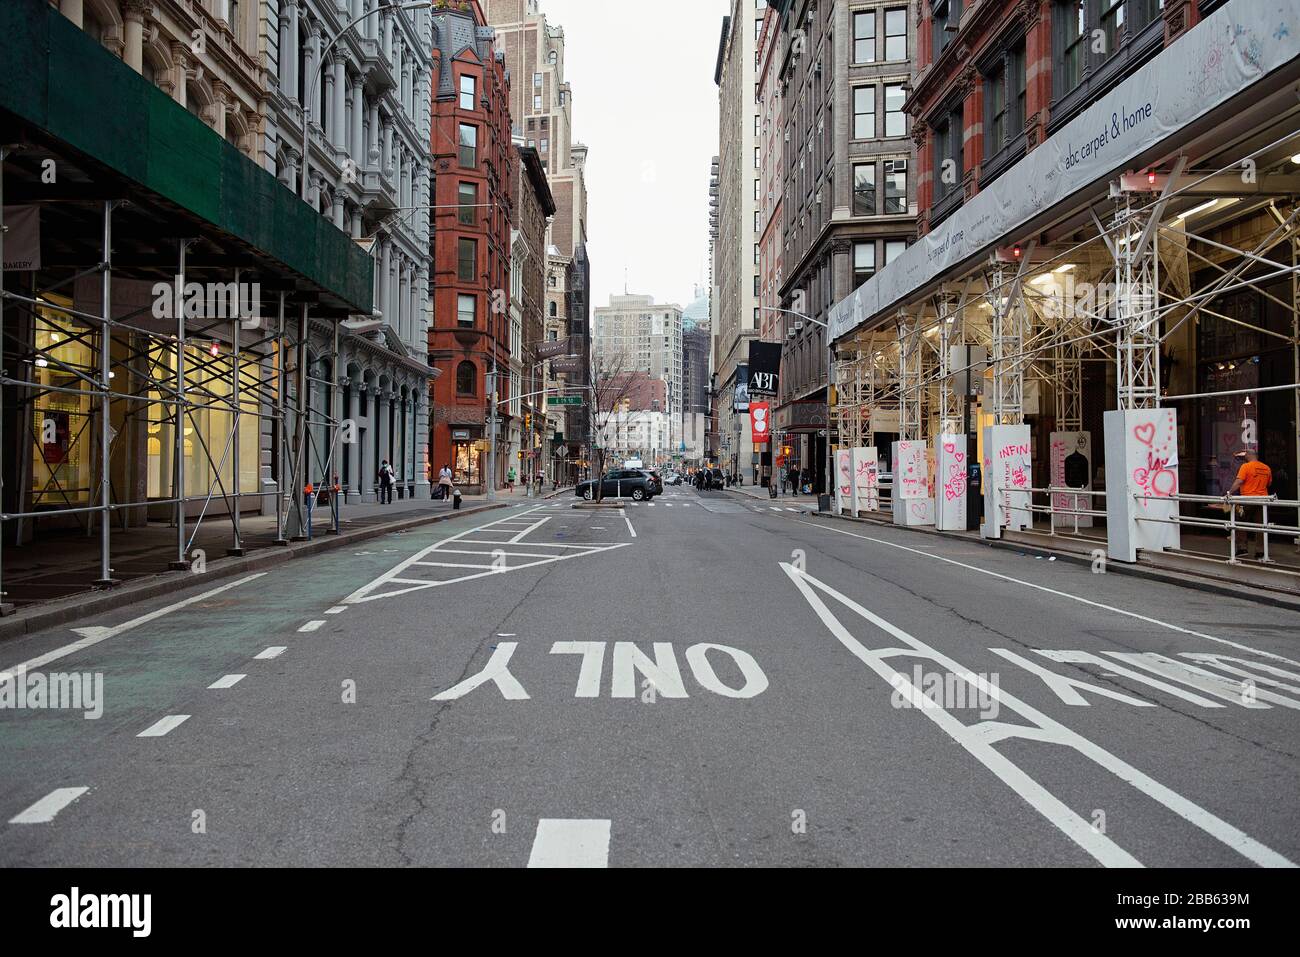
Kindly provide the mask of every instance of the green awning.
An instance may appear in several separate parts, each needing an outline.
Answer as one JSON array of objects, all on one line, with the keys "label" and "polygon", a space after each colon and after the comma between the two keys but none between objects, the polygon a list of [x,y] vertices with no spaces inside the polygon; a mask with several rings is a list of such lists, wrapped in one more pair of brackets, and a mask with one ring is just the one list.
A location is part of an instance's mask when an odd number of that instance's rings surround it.
[{"label": "green awning", "polygon": [[123,178],[286,268],[335,304],[359,315],[372,313],[374,262],[359,246],[267,172],[70,22],[44,0],[3,0],[0,4],[0,61],[0,107]]}]

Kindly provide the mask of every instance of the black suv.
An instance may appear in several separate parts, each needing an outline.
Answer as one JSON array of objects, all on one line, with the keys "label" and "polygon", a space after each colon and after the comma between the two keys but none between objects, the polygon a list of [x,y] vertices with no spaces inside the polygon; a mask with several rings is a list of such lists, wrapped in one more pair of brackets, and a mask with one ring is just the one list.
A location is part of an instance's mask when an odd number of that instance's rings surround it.
[{"label": "black suv", "polygon": [[[627,497],[637,501],[649,500],[660,493],[661,487],[648,471],[642,470],[629,470],[624,469],[608,471],[601,481],[601,498]],[[575,489],[575,495],[591,502],[595,497],[595,482],[589,480],[578,485]]]}]

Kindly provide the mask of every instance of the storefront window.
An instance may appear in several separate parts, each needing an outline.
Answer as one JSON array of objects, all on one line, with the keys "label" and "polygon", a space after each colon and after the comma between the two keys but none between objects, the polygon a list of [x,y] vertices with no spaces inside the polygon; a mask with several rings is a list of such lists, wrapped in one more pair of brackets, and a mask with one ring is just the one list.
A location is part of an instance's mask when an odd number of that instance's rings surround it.
[{"label": "storefront window", "polygon": [[455,439],[453,443],[453,481],[458,485],[480,485],[482,458],[484,451],[484,442],[480,439]]},{"label": "storefront window", "polygon": [[[92,417],[91,383],[77,374],[97,379],[91,334],[86,326],[53,309],[43,307],[38,310],[35,329],[35,342],[38,352],[32,371],[32,380],[53,391],[40,392],[33,404],[31,431],[34,443],[32,459],[32,505],[36,508],[85,505],[89,503],[91,456],[96,437]],[[47,295],[45,300],[71,308],[71,301]]]},{"label": "storefront window", "polygon": [[[234,492],[234,409],[228,404],[231,393],[231,362],[228,347],[218,346],[218,354],[214,356],[209,348],[186,347],[187,398],[191,404],[184,426],[184,472],[186,497],[206,496],[211,491],[214,496]],[[173,496],[175,445],[172,406],[163,404],[171,394],[151,390],[148,417],[147,458],[147,485],[149,499],[167,499]],[[260,455],[258,405],[254,391],[257,385],[256,357],[246,352],[241,370],[241,390],[238,434],[240,466],[239,491],[246,494],[259,491]],[[175,355],[171,347],[159,346],[150,352],[152,376],[165,382],[175,374]]]}]

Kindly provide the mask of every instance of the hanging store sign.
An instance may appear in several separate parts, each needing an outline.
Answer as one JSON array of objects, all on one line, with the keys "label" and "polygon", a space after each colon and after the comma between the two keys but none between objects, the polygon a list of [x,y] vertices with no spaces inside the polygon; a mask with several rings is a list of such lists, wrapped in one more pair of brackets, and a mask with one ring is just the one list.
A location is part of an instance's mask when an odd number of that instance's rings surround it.
[{"label": "hanging store sign", "polygon": [[3,221],[5,232],[3,239],[3,271],[35,271],[41,269],[40,218],[40,207],[33,205],[23,206],[4,206],[3,211]]},{"label": "hanging store sign", "polygon": [[1008,233],[1069,199],[1072,195],[1125,169],[1126,165],[1300,55],[1300,20],[1292,5],[1230,0],[1075,118],[832,309],[830,313],[831,337],[837,340],[897,304],[950,269],[1008,240]]},{"label": "hanging store sign", "polygon": [[539,344],[536,348],[536,355],[539,360],[552,359],[559,356],[567,356],[570,352],[570,342],[569,337],[552,341],[546,341]]},{"label": "hanging store sign", "polygon": [[752,432],[752,444],[757,445],[764,444],[770,441],[771,435],[771,405],[766,402],[756,403],[751,404],[750,413]]},{"label": "hanging store sign", "polygon": [[750,407],[749,376],[748,366],[742,364],[737,366],[735,376],[735,383],[733,401],[733,412],[748,412]]},{"label": "hanging store sign", "polygon": [[758,340],[749,340],[749,389],[751,397],[775,397],[779,391],[779,377],[782,347],[780,343],[771,343]]}]

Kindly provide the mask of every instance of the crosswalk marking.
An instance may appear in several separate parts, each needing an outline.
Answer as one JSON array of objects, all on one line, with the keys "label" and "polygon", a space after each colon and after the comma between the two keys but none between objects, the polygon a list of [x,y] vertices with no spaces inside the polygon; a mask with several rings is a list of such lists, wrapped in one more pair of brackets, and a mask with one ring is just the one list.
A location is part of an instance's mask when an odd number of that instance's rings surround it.
[{"label": "crosswalk marking", "polygon": [[241,674],[234,674],[232,675],[227,675],[212,684],[208,686],[208,690],[225,690],[233,687],[248,676]]}]

